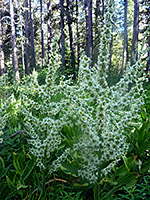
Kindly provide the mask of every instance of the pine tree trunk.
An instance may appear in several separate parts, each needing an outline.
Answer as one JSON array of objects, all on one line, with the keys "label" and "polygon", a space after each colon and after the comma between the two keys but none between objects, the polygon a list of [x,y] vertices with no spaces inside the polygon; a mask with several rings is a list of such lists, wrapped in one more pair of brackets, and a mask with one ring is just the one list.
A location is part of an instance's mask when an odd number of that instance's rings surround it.
[{"label": "pine tree trunk", "polygon": [[132,50],[131,61],[131,65],[133,65],[138,58],[138,41],[139,25],[139,0],[134,0],[134,18],[133,27],[133,31],[132,46]]},{"label": "pine tree trunk", "polygon": [[75,75],[76,77],[75,72],[75,56],[73,42],[73,38],[72,25],[70,13],[70,7],[69,0],[67,0],[67,8],[68,14],[67,12],[68,22],[69,34],[70,44],[71,58],[71,65],[73,72],[73,79],[75,79]]},{"label": "pine tree trunk", "polygon": [[45,57],[44,53],[45,55],[44,48],[44,38],[43,25],[43,11],[42,0],[40,0],[40,11],[41,17],[40,15],[41,21],[41,38],[42,52],[42,66],[44,66],[44,55]]},{"label": "pine tree trunk", "polygon": [[85,10],[86,26],[86,54],[92,61],[93,55],[93,36],[92,21],[92,0],[85,0]]},{"label": "pine tree trunk", "polygon": [[98,29],[99,23],[98,19],[99,21],[100,11],[100,0],[96,0],[96,4],[95,13],[95,34],[98,34]]},{"label": "pine tree trunk", "polygon": [[31,51],[32,55],[31,53],[32,57],[32,68],[36,70],[36,63],[35,52],[34,37],[34,30],[33,17],[33,13],[31,0],[29,0],[30,14],[30,24],[31,38]]},{"label": "pine tree trunk", "polygon": [[80,40],[79,26],[79,11],[78,4],[78,0],[76,0],[76,23],[77,37],[77,58],[78,68],[79,70],[80,56],[80,45],[79,38]]},{"label": "pine tree trunk", "polygon": [[15,27],[14,12],[14,0],[10,0],[10,9],[11,25],[11,31],[12,47],[12,62],[13,68],[15,72],[15,76],[17,81],[19,81],[20,77],[19,77],[18,62],[17,50],[16,41],[16,34]]},{"label": "pine tree trunk", "polygon": [[29,24],[28,9],[28,0],[25,0],[25,10],[26,8],[25,13],[25,29],[26,43],[26,74],[29,75],[30,73],[30,48],[29,43],[30,45],[29,38]]},{"label": "pine tree trunk", "polygon": [[24,79],[25,77],[25,60],[24,56],[25,58],[24,53],[24,44],[23,29],[23,15],[21,6],[21,2],[19,1],[18,0],[17,5],[19,9],[19,19],[20,31],[21,41],[21,45],[22,59],[23,74]]},{"label": "pine tree trunk", "polygon": [[4,63],[4,58],[3,43],[3,37],[2,22],[2,17],[3,13],[2,15],[3,11],[3,2],[4,1],[0,2],[0,10],[1,8],[0,17],[0,75],[1,77],[4,73],[5,68]]},{"label": "pine tree trunk", "polygon": [[98,54],[99,50],[100,38],[101,33],[100,35],[100,24],[102,20],[101,19],[101,12],[100,8],[101,6],[101,2],[100,0],[96,0],[95,15],[95,22],[94,26],[95,32],[94,40],[93,44],[94,46],[93,50],[94,48],[93,57],[93,63],[97,63]]},{"label": "pine tree trunk", "polygon": [[51,8],[51,0],[47,0],[47,12],[48,16],[47,27],[47,40],[48,54],[48,59],[50,59],[50,54],[52,39],[52,15],[51,11],[52,13]]},{"label": "pine tree trunk", "polygon": [[128,59],[128,40],[127,25],[127,14],[128,0],[124,0],[124,39],[123,54],[123,59],[122,64],[121,75],[125,74],[124,73],[125,67],[126,66],[126,62]]},{"label": "pine tree trunk", "polygon": [[64,0],[60,0],[60,4],[61,14],[61,38],[62,52],[62,71],[64,74],[65,64],[65,41],[64,26]]}]

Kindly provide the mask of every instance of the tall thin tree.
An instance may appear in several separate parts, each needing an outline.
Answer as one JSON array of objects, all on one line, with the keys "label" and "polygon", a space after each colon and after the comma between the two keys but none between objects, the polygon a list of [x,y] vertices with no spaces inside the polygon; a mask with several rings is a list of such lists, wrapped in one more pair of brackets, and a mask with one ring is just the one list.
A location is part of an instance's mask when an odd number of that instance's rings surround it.
[{"label": "tall thin tree", "polygon": [[29,76],[30,72],[30,46],[29,31],[29,19],[28,8],[29,10],[28,5],[28,0],[25,0],[25,29],[26,43],[26,74],[28,74]]},{"label": "tall thin tree", "polygon": [[75,56],[74,47],[73,38],[72,23],[71,14],[70,9],[70,5],[69,0],[67,0],[67,12],[68,22],[69,34],[70,44],[71,58],[71,64],[73,75],[74,80],[76,75],[75,70]]},{"label": "tall thin tree", "polygon": [[134,0],[134,15],[133,28],[133,32],[132,45],[131,60],[131,65],[135,64],[134,63],[138,58],[138,42],[139,26],[139,0]]},{"label": "tall thin tree", "polygon": [[34,30],[33,17],[33,13],[32,4],[31,0],[29,0],[30,14],[30,24],[31,38],[31,51],[32,55],[31,53],[32,59],[32,68],[35,69],[36,69],[36,57],[35,52],[34,37]]},{"label": "tall thin tree", "polygon": [[19,75],[18,64],[17,48],[16,41],[16,32],[15,27],[14,12],[14,0],[10,0],[10,9],[11,25],[11,31],[12,47],[12,62],[13,68],[15,72],[15,76],[17,81],[19,81],[20,77]]},{"label": "tall thin tree", "polygon": [[25,77],[25,54],[24,51],[25,53],[24,48],[24,39],[23,28],[24,24],[23,21],[24,23],[23,16],[23,10],[22,6],[23,8],[22,3],[21,1],[17,1],[17,5],[19,10],[19,21],[20,29],[21,43],[21,50],[22,56],[21,55],[22,59],[23,74],[24,79]]},{"label": "tall thin tree", "polygon": [[127,12],[128,4],[128,0],[124,0],[124,39],[123,54],[122,67],[121,71],[121,75],[125,74],[124,73],[126,62],[127,60],[128,62],[128,39],[127,24]]},{"label": "tall thin tree", "polygon": [[79,61],[80,57],[80,42],[79,38],[80,40],[79,26],[79,13],[78,0],[76,0],[76,25],[77,39],[77,61],[78,68],[79,70],[79,65],[80,59]]},{"label": "tall thin tree", "polygon": [[51,4],[51,0],[47,0],[47,13],[48,17],[47,26],[47,40],[48,54],[48,60],[50,58],[50,54],[52,39],[52,15]]},{"label": "tall thin tree", "polygon": [[85,10],[86,26],[86,54],[92,61],[93,55],[93,36],[92,21],[92,0],[85,0]]},{"label": "tall thin tree", "polygon": [[0,75],[1,77],[4,73],[5,66],[4,65],[4,58],[3,43],[3,34],[2,23],[2,19],[3,13],[2,15],[3,11],[3,1],[4,0],[0,1]]},{"label": "tall thin tree", "polygon": [[61,46],[62,50],[62,72],[64,72],[65,66],[65,40],[64,25],[64,0],[60,0],[60,6],[61,14],[60,12],[61,18],[61,45],[62,47]]},{"label": "tall thin tree", "polygon": [[44,53],[45,55],[44,44],[44,37],[43,24],[43,6],[42,2],[43,4],[42,0],[40,0],[40,12],[41,26],[41,38],[42,52],[42,67],[44,64],[44,55],[45,57]]},{"label": "tall thin tree", "polygon": [[102,22],[101,11],[101,0],[96,0],[95,15],[94,27],[93,25],[94,29],[94,31],[93,44],[94,48],[93,46],[94,53],[93,51],[93,63],[96,63],[97,62],[98,54],[99,50],[98,52],[99,47],[101,34],[100,33],[100,23]]}]

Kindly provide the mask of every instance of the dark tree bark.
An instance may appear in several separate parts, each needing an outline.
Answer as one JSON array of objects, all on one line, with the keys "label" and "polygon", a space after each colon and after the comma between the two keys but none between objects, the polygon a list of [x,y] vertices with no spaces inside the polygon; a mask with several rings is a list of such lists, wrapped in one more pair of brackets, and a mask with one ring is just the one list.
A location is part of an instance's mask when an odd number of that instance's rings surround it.
[{"label": "dark tree bark", "polygon": [[93,49],[93,63],[97,63],[97,59],[99,50],[100,38],[101,37],[100,30],[100,24],[102,21],[101,12],[101,8],[100,10],[101,6],[101,0],[96,0],[95,15],[95,21],[94,28],[95,34],[93,44],[94,48]]},{"label": "dark tree bark", "polygon": [[48,16],[47,27],[47,40],[48,54],[48,60],[50,58],[50,54],[52,39],[52,20],[51,5],[51,0],[47,0],[47,12]]},{"label": "dark tree bark", "polygon": [[71,58],[71,65],[73,72],[73,79],[75,79],[75,75],[76,77],[75,72],[75,56],[73,42],[73,38],[72,25],[72,21],[70,11],[70,7],[69,0],[67,0],[67,8],[68,14],[67,12],[68,22],[69,34],[70,44]]},{"label": "dark tree bark", "polygon": [[79,11],[78,4],[78,0],[76,0],[76,23],[77,37],[77,64],[78,62],[77,66],[78,64],[78,69],[79,69],[80,55],[80,43],[79,38],[80,40],[79,26]]},{"label": "dark tree bark", "polygon": [[1,1],[0,4],[0,75],[1,77],[4,73],[5,68],[4,63],[4,58],[3,43],[3,34],[2,23],[3,9],[3,1]]},{"label": "dark tree bark", "polygon": [[17,79],[19,82],[20,77],[19,77],[18,62],[17,50],[16,41],[16,34],[15,27],[14,12],[14,0],[10,0],[10,9],[11,25],[11,31],[12,47],[12,62],[13,68],[15,72],[16,81]]},{"label": "dark tree bark", "polygon": [[34,37],[34,30],[33,17],[33,13],[31,0],[29,0],[30,14],[30,23],[31,37],[31,49],[32,63],[32,68],[36,70],[36,63],[35,52]]},{"label": "dark tree bark", "polygon": [[30,73],[30,48],[29,43],[30,45],[29,38],[29,24],[28,9],[28,0],[25,0],[25,10],[26,8],[25,13],[25,29],[26,43],[26,74],[29,75]]},{"label": "dark tree bark", "polygon": [[132,48],[131,61],[131,65],[133,65],[138,58],[138,50],[137,52],[138,46],[138,41],[139,25],[139,0],[134,0],[134,16],[133,29],[133,33],[132,44]]},{"label": "dark tree bark", "polygon": [[86,54],[92,61],[93,55],[93,36],[92,21],[92,0],[85,0],[85,10],[86,26]]},{"label": "dark tree bark", "polygon": [[19,17],[20,31],[21,41],[21,45],[22,59],[23,72],[23,76],[25,79],[25,58],[24,47],[24,43],[23,28],[23,13],[21,3],[22,2],[18,1],[17,4],[19,11]]},{"label": "dark tree bark", "polygon": [[121,75],[125,74],[124,73],[125,68],[126,64],[126,61],[128,61],[128,40],[127,25],[127,14],[128,0],[124,0],[124,39],[123,54],[123,59],[122,64]]},{"label": "dark tree bark", "polygon": [[64,72],[65,66],[65,41],[64,26],[64,0],[60,0],[60,4],[61,14],[61,38],[62,52],[62,72]]},{"label": "dark tree bark", "polygon": [[99,25],[98,19],[100,15],[101,11],[100,13],[100,9],[101,1],[100,0],[96,0],[96,4],[95,13],[95,27],[96,31],[94,32],[98,32],[98,23]]},{"label": "dark tree bark", "polygon": [[45,55],[44,48],[44,39],[43,26],[43,11],[42,0],[40,0],[40,11],[41,17],[40,15],[41,23],[41,38],[42,52],[42,66],[44,66],[44,53]]}]

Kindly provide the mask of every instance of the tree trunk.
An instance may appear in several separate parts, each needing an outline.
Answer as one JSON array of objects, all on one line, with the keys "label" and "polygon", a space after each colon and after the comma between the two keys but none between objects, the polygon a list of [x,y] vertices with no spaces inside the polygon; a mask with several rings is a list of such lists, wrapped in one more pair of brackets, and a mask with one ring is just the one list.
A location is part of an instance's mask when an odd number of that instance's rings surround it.
[{"label": "tree trunk", "polygon": [[17,5],[19,9],[19,21],[20,29],[21,43],[22,58],[23,75],[24,79],[25,77],[25,65],[24,50],[24,43],[23,28],[23,14],[21,6],[21,2],[19,1],[18,0]]},{"label": "tree trunk", "polygon": [[98,31],[99,21],[98,20],[100,19],[98,19],[100,15],[100,2],[101,4],[100,0],[96,0],[96,4],[95,13],[95,32],[97,35]]},{"label": "tree trunk", "polygon": [[78,0],[76,0],[76,23],[77,37],[77,57],[78,68],[79,70],[79,65],[80,59],[79,61],[80,57],[80,45],[79,38],[80,40],[79,26],[79,11],[78,4]]},{"label": "tree trunk", "polygon": [[51,5],[51,0],[47,0],[47,12],[48,16],[47,27],[47,40],[48,54],[48,61],[50,58],[50,54],[52,39],[52,20]]},{"label": "tree trunk", "polygon": [[64,26],[64,0],[60,0],[60,4],[61,14],[61,38],[62,52],[62,71],[64,74],[65,64],[65,41]]},{"label": "tree trunk", "polygon": [[73,79],[75,79],[75,75],[76,77],[75,72],[75,56],[73,43],[73,39],[72,26],[72,20],[70,14],[70,7],[69,0],[67,0],[67,8],[68,14],[67,12],[68,22],[69,34],[70,44],[71,58],[71,65],[73,72]]},{"label": "tree trunk", "polygon": [[31,51],[32,55],[31,53],[32,57],[32,68],[36,70],[36,63],[35,52],[34,37],[34,30],[33,17],[33,13],[31,0],[29,0],[30,12],[30,23],[31,37]]},{"label": "tree trunk", "polygon": [[101,2],[100,0],[96,0],[95,15],[95,21],[94,28],[95,34],[93,44],[94,45],[93,52],[94,50],[93,55],[93,63],[97,63],[98,54],[99,50],[100,38],[101,34],[100,36],[100,24],[102,20],[101,16],[101,12],[100,8],[101,6]]},{"label": "tree trunk", "polygon": [[44,52],[45,54],[44,49],[44,38],[43,25],[43,11],[42,0],[40,0],[40,11],[41,17],[40,15],[41,21],[41,38],[42,52],[42,68],[44,65]]},{"label": "tree trunk", "polygon": [[125,67],[126,66],[126,62],[128,59],[128,40],[127,25],[127,14],[128,0],[124,0],[124,39],[123,54],[123,59],[122,64],[121,75],[125,74],[124,73]]},{"label": "tree trunk", "polygon": [[92,22],[92,0],[85,0],[85,10],[86,26],[86,54],[92,61],[93,55],[93,37]]},{"label": "tree trunk", "polygon": [[25,13],[25,29],[26,43],[26,74],[29,75],[30,73],[30,53],[29,38],[29,25],[28,10],[28,0],[25,0],[25,10],[26,8]]},{"label": "tree trunk", "polygon": [[4,58],[3,43],[3,36],[2,21],[2,17],[3,13],[2,15],[3,11],[3,2],[4,1],[0,2],[0,10],[1,8],[0,17],[0,75],[1,77],[4,73],[5,68],[4,63]]},{"label": "tree trunk", "polygon": [[18,62],[17,50],[16,41],[16,34],[15,27],[14,12],[14,0],[10,0],[10,9],[11,25],[11,31],[12,47],[12,62],[13,68],[15,72],[15,76],[17,81],[19,81],[20,77],[19,77]]},{"label": "tree trunk", "polygon": [[131,61],[131,65],[133,65],[138,58],[138,41],[139,25],[139,0],[134,0],[134,16],[133,29],[133,33],[132,44],[132,48]]}]

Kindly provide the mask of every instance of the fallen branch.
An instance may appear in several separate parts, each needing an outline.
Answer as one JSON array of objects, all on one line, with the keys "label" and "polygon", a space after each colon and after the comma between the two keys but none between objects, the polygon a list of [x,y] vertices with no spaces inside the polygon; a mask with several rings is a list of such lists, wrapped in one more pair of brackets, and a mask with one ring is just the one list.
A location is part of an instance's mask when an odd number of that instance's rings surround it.
[{"label": "fallen branch", "polygon": [[13,134],[6,139],[7,140],[17,135],[23,135],[23,133],[25,133],[29,135],[31,137],[32,137],[28,132],[24,130],[21,130]]}]

